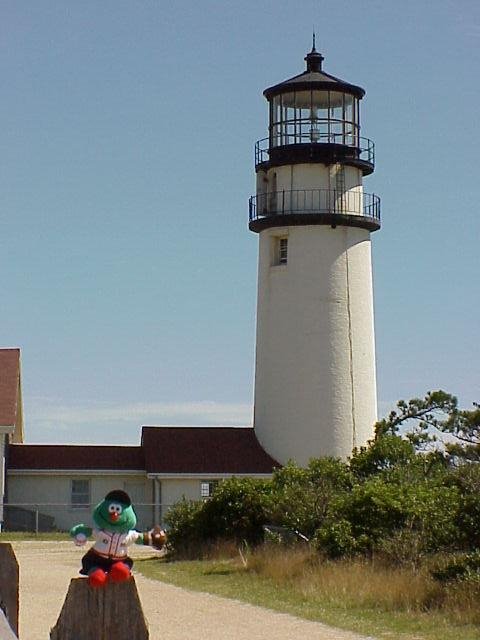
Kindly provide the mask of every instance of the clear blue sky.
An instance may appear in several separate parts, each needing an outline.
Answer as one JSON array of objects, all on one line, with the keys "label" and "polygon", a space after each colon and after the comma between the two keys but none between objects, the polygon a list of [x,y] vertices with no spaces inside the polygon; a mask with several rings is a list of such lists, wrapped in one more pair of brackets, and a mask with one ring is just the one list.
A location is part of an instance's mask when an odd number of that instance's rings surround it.
[{"label": "clear blue sky", "polygon": [[250,424],[253,396],[257,239],[247,228],[247,199],[254,191],[253,144],[267,132],[267,111],[262,89],[303,71],[314,24],[326,71],[367,89],[362,111],[362,133],[376,142],[376,172],[365,180],[365,188],[382,196],[383,229],[373,235],[378,389],[380,408],[438,387],[457,394],[465,407],[480,399],[479,295],[480,3],[476,0],[384,0],[199,2],[3,0],[0,6],[0,76],[3,82],[0,109],[0,204],[2,308],[1,345],[21,347],[27,439],[31,442],[138,442],[140,424]]}]

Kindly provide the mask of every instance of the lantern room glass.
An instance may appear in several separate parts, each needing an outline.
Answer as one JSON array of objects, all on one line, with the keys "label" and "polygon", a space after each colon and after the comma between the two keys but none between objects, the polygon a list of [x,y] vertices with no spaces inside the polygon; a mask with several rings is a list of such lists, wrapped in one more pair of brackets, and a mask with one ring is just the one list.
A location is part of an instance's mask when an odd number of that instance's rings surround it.
[{"label": "lantern room glass", "polygon": [[338,144],[356,147],[359,142],[359,99],[352,94],[336,91],[305,90],[296,92],[289,92],[274,96],[270,104],[270,147],[274,147],[295,144],[312,144],[319,143]]}]

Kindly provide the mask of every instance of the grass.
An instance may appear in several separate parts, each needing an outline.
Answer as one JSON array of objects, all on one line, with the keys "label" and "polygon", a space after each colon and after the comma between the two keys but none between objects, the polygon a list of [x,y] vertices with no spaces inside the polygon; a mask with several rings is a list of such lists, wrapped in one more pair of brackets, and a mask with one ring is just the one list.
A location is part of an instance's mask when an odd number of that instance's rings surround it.
[{"label": "grass", "polygon": [[246,557],[224,553],[206,560],[176,561],[152,559],[136,561],[136,568],[146,576],[193,590],[203,591],[288,613],[310,620],[320,621],[330,625],[389,640],[423,639],[430,640],[480,640],[480,629],[478,615],[478,590],[456,593],[433,581],[427,572],[416,572],[410,569],[397,569],[366,561],[323,562],[306,550],[288,550],[272,548],[251,553]]}]

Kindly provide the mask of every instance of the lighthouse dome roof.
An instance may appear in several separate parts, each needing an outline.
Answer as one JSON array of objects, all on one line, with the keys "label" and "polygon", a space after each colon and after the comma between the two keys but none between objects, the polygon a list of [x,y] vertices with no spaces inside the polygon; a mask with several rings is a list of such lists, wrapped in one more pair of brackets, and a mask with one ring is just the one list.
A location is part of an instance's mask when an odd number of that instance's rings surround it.
[{"label": "lighthouse dome roof", "polygon": [[267,100],[277,95],[294,91],[314,90],[331,91],[338,91],[355,95],[358,98],[362,98],[365,94],[365,90],[359,86],[351,84],[330,74],[322,70],[322,64],[324,57],[313,46],[312,51],[306,55],[305,60],[307,64],[307,69],[302,73],[266,89],[263,93]]}]

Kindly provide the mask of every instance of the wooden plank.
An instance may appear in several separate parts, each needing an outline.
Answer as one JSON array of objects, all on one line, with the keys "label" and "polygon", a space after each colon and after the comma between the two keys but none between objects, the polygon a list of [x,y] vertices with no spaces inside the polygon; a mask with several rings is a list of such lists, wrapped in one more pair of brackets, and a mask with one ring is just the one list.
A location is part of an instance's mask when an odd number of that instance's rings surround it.
[{"label": "wooden plank", "polygon": [[88,580],[81,578],[76,578],[71,580],[65,601],[56,625],[51,631],[49,640],[148,640],[149,634],[133,576],[128,581],[121,583],[109,583],[106,587],[94,589],[88,585]]},{"label": "wooden plank", "polygon": [[4,612],[5,617],[14,633],[18,635],[19,607],[19,569],[17,560],[10,543],[0,543],[0,610]]}]

